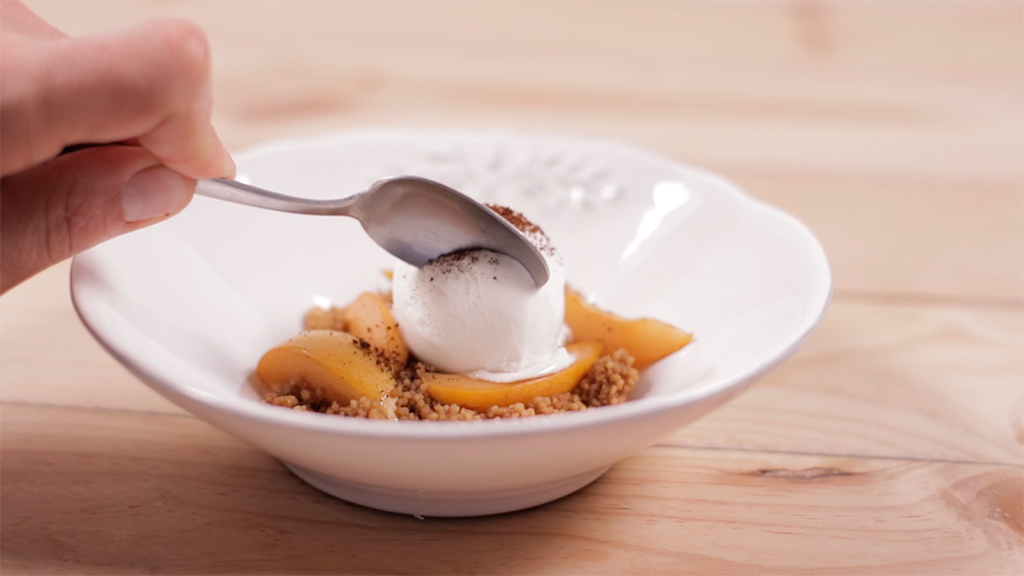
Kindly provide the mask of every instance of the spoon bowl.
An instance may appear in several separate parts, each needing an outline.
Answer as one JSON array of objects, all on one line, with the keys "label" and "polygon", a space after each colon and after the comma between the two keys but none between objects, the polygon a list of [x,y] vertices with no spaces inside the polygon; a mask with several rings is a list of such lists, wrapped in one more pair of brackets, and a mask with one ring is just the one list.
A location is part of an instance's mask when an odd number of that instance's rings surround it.
[{"label": "spoon bowl", "polygon": [[357,218],[371,239],[388,252],[413,266],[421,267],[437,257],[455,251],[471,249],[485,249],[505,254],[517,260],[524,266],[538,288],[544,285],[549,277],[548,267],[538,248],[510,223],[494,211],[465,195],[438,182],[413,176],[404,176],[380,180],[361,193],[339,200],[315,200],[284,195],[232,180],[222,179],[199,180],[196,187],[197,194],[237,203],[273,210],[316,215],[342,215]]}]

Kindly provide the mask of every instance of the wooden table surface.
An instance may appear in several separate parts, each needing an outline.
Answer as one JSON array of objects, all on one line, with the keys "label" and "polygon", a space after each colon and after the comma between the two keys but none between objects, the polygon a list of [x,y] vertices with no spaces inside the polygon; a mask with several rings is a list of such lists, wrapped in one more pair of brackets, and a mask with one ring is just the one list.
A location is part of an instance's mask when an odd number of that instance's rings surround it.
[{"label": "wooden table surface", "polygon": [[453,2],[46,2],[30,6],[70,34],[88,33],[163,14],[190,17],[206,27],[214,52],[215,124],[232,151],[269,140],[371,126],[505,128],[622,139],[721,173],[756,196],[798,216],[821,238],[834,269],[836,295],[822,326],[798,353],[724,408],[612,468],[602,479],[572,496],[526,512],[474,519],[419,519],[379,512],[335,500],[302,483],[275,460],[164,401],[105,354],[80,325],[69,302],[67,264],[53,268],[2,297],[2,523],[0,567],[4,573],[287,573],[702,574],[779,573],[1022,574],[1024,561],[1024,5],[1020,2],[457,3]]}]

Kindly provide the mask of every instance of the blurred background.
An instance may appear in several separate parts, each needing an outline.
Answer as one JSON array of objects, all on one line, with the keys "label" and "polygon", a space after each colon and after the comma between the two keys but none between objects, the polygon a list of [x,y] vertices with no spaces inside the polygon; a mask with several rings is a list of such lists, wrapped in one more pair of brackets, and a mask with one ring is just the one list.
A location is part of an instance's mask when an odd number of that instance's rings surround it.
[{"label": "blurred background", "polygon": [[297,2],[221,1],[32,1],[28,5],[68,34],[86,34],[158,16],[180,16],[199,22],[208,32],[214,57],[215,124],[234,153],[261,142],[371,126],[497,128],[621,139],[721,173],[756,196],[798,215],[820,236],[832,261],[839,295],[913,295],[926,299],[1019,302],[1024,290],[1024,6],[1018,1],[768,2]]}]

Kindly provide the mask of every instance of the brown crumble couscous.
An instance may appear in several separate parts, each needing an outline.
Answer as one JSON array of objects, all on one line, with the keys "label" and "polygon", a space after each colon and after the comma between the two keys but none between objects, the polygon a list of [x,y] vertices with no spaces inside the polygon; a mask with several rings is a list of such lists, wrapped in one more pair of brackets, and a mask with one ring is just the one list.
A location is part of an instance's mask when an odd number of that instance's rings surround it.
[{"label": "brown crumble couscous", "polygon": [[347,406],[325,400],[321,390],[311,390],[301,381],[292,382],[291,388],[281,393],[268,392],[263,401],[275,405],[299,410],[375,419],[423,420],[471,420],[512,418],[566,412],[622,403],[639,380],[639,373],[633,366],[633,358],[622,349],[600,357],[589,370],[574,390],[548,397],[537,397],[527,404],[517,403],[506,407],[494,406],[484,411],[479,411],[453,404],[444,404],[430,397],[420,375],[431,370],[419,362],[411,363],[404,369],[396,373],[397,386],[390,392],[390,397],[383,406],[366,398],[351,400]]}]

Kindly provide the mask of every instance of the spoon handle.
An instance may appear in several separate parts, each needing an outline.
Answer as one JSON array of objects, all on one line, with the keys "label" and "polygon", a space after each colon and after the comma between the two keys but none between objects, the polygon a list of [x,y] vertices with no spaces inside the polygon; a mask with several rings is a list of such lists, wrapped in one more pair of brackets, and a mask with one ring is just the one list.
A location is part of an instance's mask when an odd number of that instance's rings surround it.
[{"label": "spoon handle", "polygon": [[272,210],[304,214],[325,215],[350,215],[350,209],[359,199],[362,194],[357,194],[340,200],[320,200],[301,198],[277,193],[229,179],[204,179],[197,181],[195,193],[209,197],[236,203]]}]

